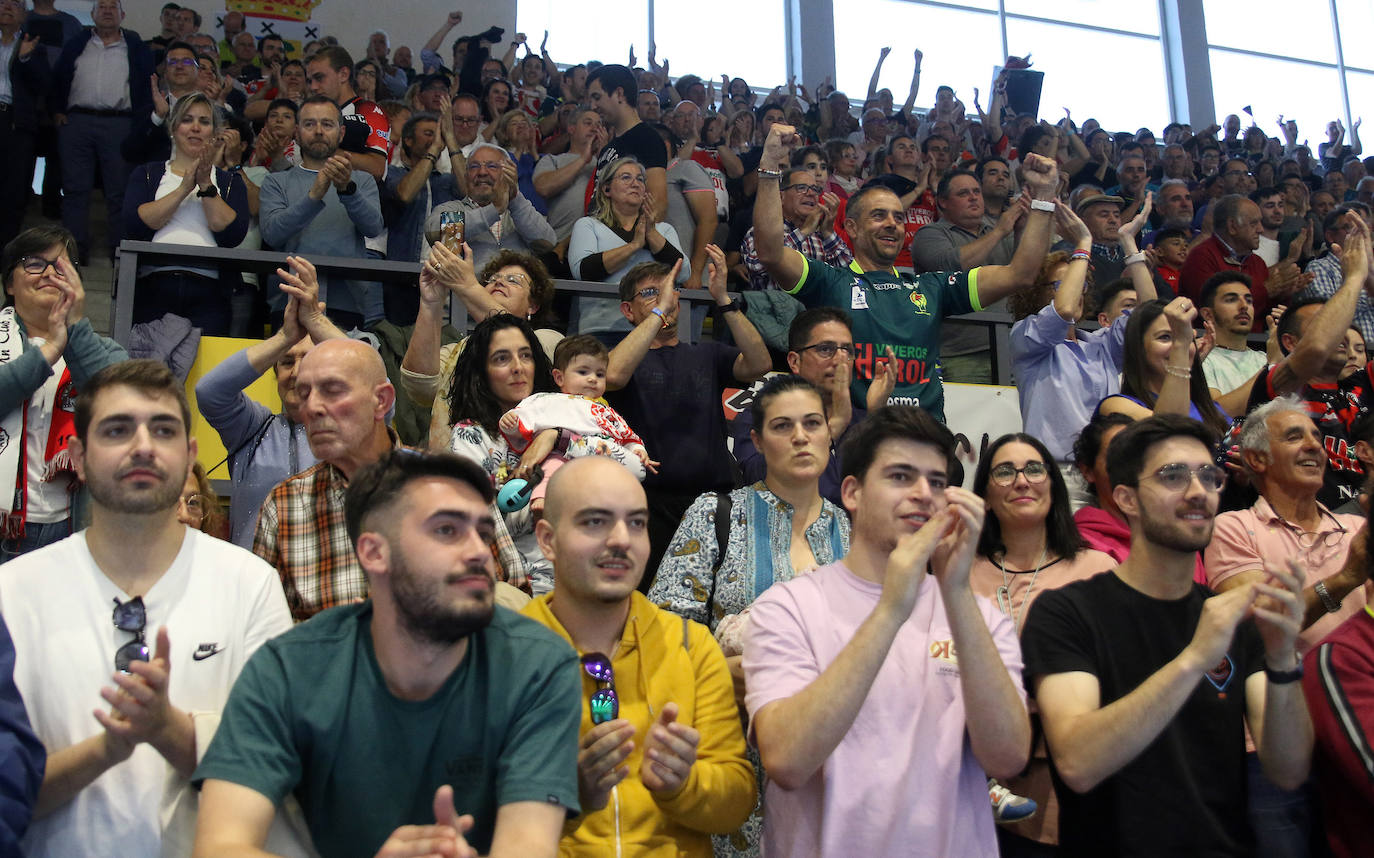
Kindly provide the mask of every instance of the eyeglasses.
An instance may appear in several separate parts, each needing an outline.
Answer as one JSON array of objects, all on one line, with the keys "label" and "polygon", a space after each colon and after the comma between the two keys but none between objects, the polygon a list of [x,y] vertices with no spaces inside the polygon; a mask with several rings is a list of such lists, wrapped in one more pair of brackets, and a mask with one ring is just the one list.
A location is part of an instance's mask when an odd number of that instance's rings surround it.
[{"label": "eyeglasses", "polygon": [[1226,482],[1226,473],[1220,468],[1211,464],[1206,464],[1194,469],[1182,463],[1173,463],[1162,467],[1143,479],[1157,479],[1167,491],[1182,491],[1187,489],[1195,476],[1206,492],[1219,492]]},{"label": "eyeglasses", "polygon": [[654,300],[658,298],[662,291],[657,287],[647,287],[636,292],[636,297],[645,300]]},{"label": "eyeglasses", "polygon": [[995,484],[1005,487],[1014,483],[1017,475],[1023,475],[1028,483],[1035,484],[1043,482],[1048,477],[1048,469],[1042,461],[1028,461],[1023,467],[1018,468],[1008,462],[993,467],[990,472],[990,477]]},{"label": "eyeglasses", "polygon": [[598,689],[590,696],[589,705],[592,724],[597,725],[617,718],[619,709],[618,698],[614,686],[614,675],[610,659],[601,652],[586,653],[581,658],[582,667],[598,684]]},{"label": "eyeglasses", "polygon": [[786,191],[796,189],[802,192],[808,191],[817,196],[821,195],[824,191],[824,187],[820,185],[799,183],[781,187],[781,191]]},{"label": "eyeglasses", "polygon": [[59,264],[59,260],[49,260],[40,256],[25,256],[20,261],[20,266],[25,273],[36,276],[42,275],[51,267],[55,272],[60,274]]},{"label": "eyeglasses", "polygon": [[204,497],[198,493],[194,493],[179,499],[180,508],[184,509],[189,516],[199,520],[203,519],[205,511]]},{"label": "eyeglasses", "polygon": [[498,273],[490,276],[487,282],[487,285],[502,283],[521,288],[529,288],[530,284],[529,278],[523,274],[502,274]]},{"label": "eyeglasses", "polygon": [[194,58],[182,58],[180,59],[166,59],[165,63],[167,67],[183,67],[190,68],[199,66],[198,60]]},{"label": "eyeglasses", "polygon": [[844,351],[847,357],[852,357],[856,351],[853,343],[838,343],[830,341],[825,341],[796,349],[798,355],[812,350],[816,351],[817,356],[823,359],[829,359],[834,357],[838,351]]},{"label": "eyeglasses", "polygon": [[141,596],[122,603],[116,598],[113,613],[113,623],[118,630],[135,634],[135,639],[123,645],[116,651],[114,659],[116,670],[122,673],[130,673],[130,666],[135,661],[149,662],[150,653],[145,640],[145,631],[147,623],[146,609]]},{"label": "eyeglasses", "polygon": [[460,117],[454,116],[452,122],[456,125],[462,125],[467,126],[472,125],[476,125],[480,122],[480,118],[476,117]]}]

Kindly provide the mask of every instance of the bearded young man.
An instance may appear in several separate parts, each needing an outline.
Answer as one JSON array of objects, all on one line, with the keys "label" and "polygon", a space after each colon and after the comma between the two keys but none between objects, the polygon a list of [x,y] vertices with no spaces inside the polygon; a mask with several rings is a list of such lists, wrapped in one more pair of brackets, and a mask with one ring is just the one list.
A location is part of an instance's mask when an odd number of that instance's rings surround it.
[{"label": "bearded young man", "polygon": [[369,582],[370,600],[330,610],[274,640],[249,664],[231,696],[218,733],[195,777],[202,788],[195,857],[259,855],[277,805],[293,793],[300,800],[316,850],[324,855],[554,856],[566,816],[578,811],[577,746],[581,696],[575,652],[552,632],[495,605],[492,544],[495,532],[490,479],[477,465],[447,454],[434,455],[401,449],[388,452],[349,483],[345,505],[348,532]]}]

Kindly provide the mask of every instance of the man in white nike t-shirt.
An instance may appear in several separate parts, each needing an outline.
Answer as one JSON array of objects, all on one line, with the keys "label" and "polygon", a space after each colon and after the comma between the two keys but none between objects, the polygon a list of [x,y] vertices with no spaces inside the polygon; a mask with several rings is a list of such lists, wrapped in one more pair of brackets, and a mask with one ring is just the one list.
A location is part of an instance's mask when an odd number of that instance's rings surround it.
[{"label": "man in white nike t-shirt", "polygon": [[17,661],[15,675],[36,733],[48,749],[48,763],[32,824],[22,844],[28,856],[188,855],[194,825],[195,799],[187,781],[217,724],[219,711],[244,663],[262,642],[290,628],[291,620],[275,570],[247,551],[179,524],[176,514],[181,490],[196,456],[196,443],[188,437],[189,411],[182,385],[157,361],[125,361],[102,370],[88,381],[76,406],[72,460],[94,499],[92,526],[56,543],[16,559],[0,569],[0,608],[13,634]]}]

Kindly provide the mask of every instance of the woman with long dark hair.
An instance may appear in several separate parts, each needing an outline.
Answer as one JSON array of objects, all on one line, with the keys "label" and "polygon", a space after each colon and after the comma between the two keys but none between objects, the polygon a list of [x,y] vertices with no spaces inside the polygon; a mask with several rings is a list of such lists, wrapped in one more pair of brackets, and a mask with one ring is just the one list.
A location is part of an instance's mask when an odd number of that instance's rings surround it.
[{"label": "woman with long dark hair", "polygon": [[[447,392],[448,411],[454,423],[448,450],[480,465],[491,478],[495,488],[500,489],[520,465],[520,455],[512,450],[497,426],[501,416],[533,393],[555,391],[550,363],[529,322],[519,317],[501,312],[480,322],[469,336],[455,364],[452,381]],[[504,515],[506,525],[518,551],[523,555],[536,596],[552,589],[552,570],[535,541],[529,507]]]},{"label": "woman with long dark hair", "polygon": [[[1019,634],[1033,601],[1039,594],[1114,568],[1116,561],[1104,553],[1087,548],[1076,527],[1065,481],[1049,450],[1035,436],[1015,432],[996,439],[982,455],[974,479],[973,491],[985,500],[988,509],[969,580],[974,592],[993,601],[1013,622]],[[1026,774],[989,787],[994,797],[994,812],[1003,822],[998,831],[1002,855],[1042,854],[1036,844],[1057,845],[1058,808],[1055,802],[1047,751],[1042,740],[1036,744]],[[1014,821],[1017,807],[1028,807],[1018,797],[1026,796],[1038,804],[1038,812],[1022,821]]]},{"label": "woman with long dark hair", "polygon": [[1181,414],[1200,421],[1219,436],[1225,435],[1230,423],[1229,415],[1212,399],[1202,368],[1202,360],[1194,340],[1193,322],[1198,310],[1189,298],[1180,297],[1169,301],[1158,300],[1142,304],[1133,311],[1125,330],[1121,392],[1103,399],[1098,408],[1099,413],[1121,413],[1136,419],[1143,419],[1157,413]]}]

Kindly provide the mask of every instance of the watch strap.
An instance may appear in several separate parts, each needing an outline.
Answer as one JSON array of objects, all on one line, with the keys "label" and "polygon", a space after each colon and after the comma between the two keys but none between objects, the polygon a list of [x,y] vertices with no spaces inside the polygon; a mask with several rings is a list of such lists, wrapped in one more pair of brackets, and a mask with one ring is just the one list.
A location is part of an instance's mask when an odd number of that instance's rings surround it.
[{"label": "watch strap", "polygon": [[1303,664],[1301,658],[1296,659],[1296,665],[1292,670],[1281,671],[1270,668],[1266,662],[1264,671],[1267,679],[1270,683],[1277,685],[1288,684],[1298,681],[1303,677]]},{"label": "watch strap", "polygon": [[1314,586],[1314,591],[1322,603],[1326,611],[1333,614],[1339,612],[1341,608],[1341,601],[1336,599],[1329,591],[1326,585],[1325,581],[1319,581]]}]

